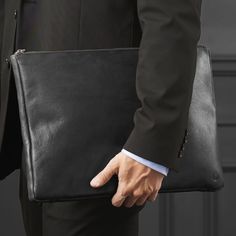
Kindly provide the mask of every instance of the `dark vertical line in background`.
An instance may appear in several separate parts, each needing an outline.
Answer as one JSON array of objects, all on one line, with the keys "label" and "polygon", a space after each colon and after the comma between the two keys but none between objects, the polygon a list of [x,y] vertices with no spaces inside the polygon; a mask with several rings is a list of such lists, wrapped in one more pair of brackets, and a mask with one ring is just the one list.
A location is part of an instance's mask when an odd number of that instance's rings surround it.
[{"label": "dark vertical line in background", "polygon": [[81,31],[82,25],[81,23],[82,19],[82,15],[81,17],[82,13],[82,0],[79,0],[79,11],[78,15],[79,13],[78,19],[79,26],[78,24],[78,26],[79,30],[78,28],[77,39],[76,48],[78,49],[82,49],[80,48],[81,42]]},{"label": "dark vertical line in background", "polygon": [[165,197],[164,195],[162,199],[161,197],[159,204],[160,204],[159,211],[159,233],[156,235],[159,236],[173,236],[175,235],[174,223],[175,208],[174,203],[174,197],[173,193],[165,193]]}]

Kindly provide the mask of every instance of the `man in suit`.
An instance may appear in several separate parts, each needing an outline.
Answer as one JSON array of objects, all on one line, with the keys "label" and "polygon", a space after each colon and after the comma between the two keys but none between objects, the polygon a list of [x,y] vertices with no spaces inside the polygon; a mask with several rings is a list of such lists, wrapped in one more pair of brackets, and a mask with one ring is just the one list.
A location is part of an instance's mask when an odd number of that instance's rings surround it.
[{"label": "man in suit", "polygon": [[2,180],[20,166],[22,143],[13,76],[8,57],[18,48],[24,48],[28,50],[54,50],[100,48],[125,47],[139,47],[139,57],[136,76],[137,95],[142,105],[134,114],[134,126],[122,149],[91,182],[91,187],[99,187],[103,185],[116,173],[120,179],[116,194],[110,199],[83,200],[71,202],[37,203],[28,201],[25,176],[22,170],[20,174],[20,197],[25,228],[28,236],[75,235],[124,235],[134,236],[138,234],[138,214],[148,200],[155,201],[163,179],[168,173],[169,169],[178,171],[179,160],[182,156],[183,148],[187,132],[188,111],[191,99],[193,81],[195,73],[197,46],[200,35],[200,18],[201,0],[104,0],[100,1],[90,0],[83,1],[51,0],[0,0],[1,83],[0,138],[1,152],[0,176]]}]

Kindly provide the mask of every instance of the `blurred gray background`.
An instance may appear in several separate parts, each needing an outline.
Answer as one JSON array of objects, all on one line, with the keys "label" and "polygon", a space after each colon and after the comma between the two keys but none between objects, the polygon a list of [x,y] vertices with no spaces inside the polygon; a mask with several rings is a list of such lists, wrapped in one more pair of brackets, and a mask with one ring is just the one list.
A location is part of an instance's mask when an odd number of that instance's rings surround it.
[{"label": "blurred gray background", "polygon": [[[218,134],[219,138],[221,162],[223,166],[225,182],[225,187],[221,190],[215,193],[204,193],[200,192],[184,193],[159,194],[156,202],[152,203],[148,202],[146,206],[142,211],[140,217],[140,236],[235,236],[236,228],[235,220],[236,218],[236,191],[234,187],[236,179],[236,160],[235,156],[236,150],[236,111],[235,107],[236,103],[236,95],[235,91],[236,85],[236,16],[235,12],[236,6],[236,0],[203,0],[202,11],[202,33],[200,43],[205,45],[210,49],[216,93],[216,100],[218,120]],[[19,202],[19,172],[16,171],[0,184],[0,236],[25,236]]]}]

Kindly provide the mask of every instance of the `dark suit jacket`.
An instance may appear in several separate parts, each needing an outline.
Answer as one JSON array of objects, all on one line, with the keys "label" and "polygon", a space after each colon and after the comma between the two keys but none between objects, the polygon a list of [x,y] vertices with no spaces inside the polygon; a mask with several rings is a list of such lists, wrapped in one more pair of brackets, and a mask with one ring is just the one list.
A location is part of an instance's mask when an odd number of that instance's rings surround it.
[{"label": "dark suit jacket", "polygon": [[127,47],[140,47],[139,57],[136,76],[136,85],[137,93],[142,105],[134,114],[134,125],[133,129],[124,145],[125,149],[152,161],[157,162],[177,171],[187,127],[188,111],[191,99],[193,81],[195,73],[197,46],[200,35],[200,16],[201,0],[99,0],[71,0],[0,0],[0,18],[1,85],[0,138],[1,152],[0,161],[0,178],[2,179],[19,167],[21,154],[21,138],[13,76],[8,57],[18,48],[24,48],[28,50],[52,50]]}]

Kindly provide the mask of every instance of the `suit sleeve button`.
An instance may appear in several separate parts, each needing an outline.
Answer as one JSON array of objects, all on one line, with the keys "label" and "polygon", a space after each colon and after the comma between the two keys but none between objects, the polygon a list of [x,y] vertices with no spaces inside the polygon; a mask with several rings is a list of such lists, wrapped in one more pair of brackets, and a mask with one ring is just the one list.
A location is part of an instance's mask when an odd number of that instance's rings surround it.
[{"label": "suit sleeve button", "polygon": [[17,11],[18,10],[14,9],[14,13],[13,13],[15,20],[17,17]]},{"label": "suit sleeve button", "polygon": [[177,157],[179,157],[177,158],[183,157],[183,152],[182,147],[179,152]]},{"label": "suit sleeve button", "polygon": [[5,58],[5,62],[8,66],[9,68],[10,66],[10,62],[8,58]]}]

